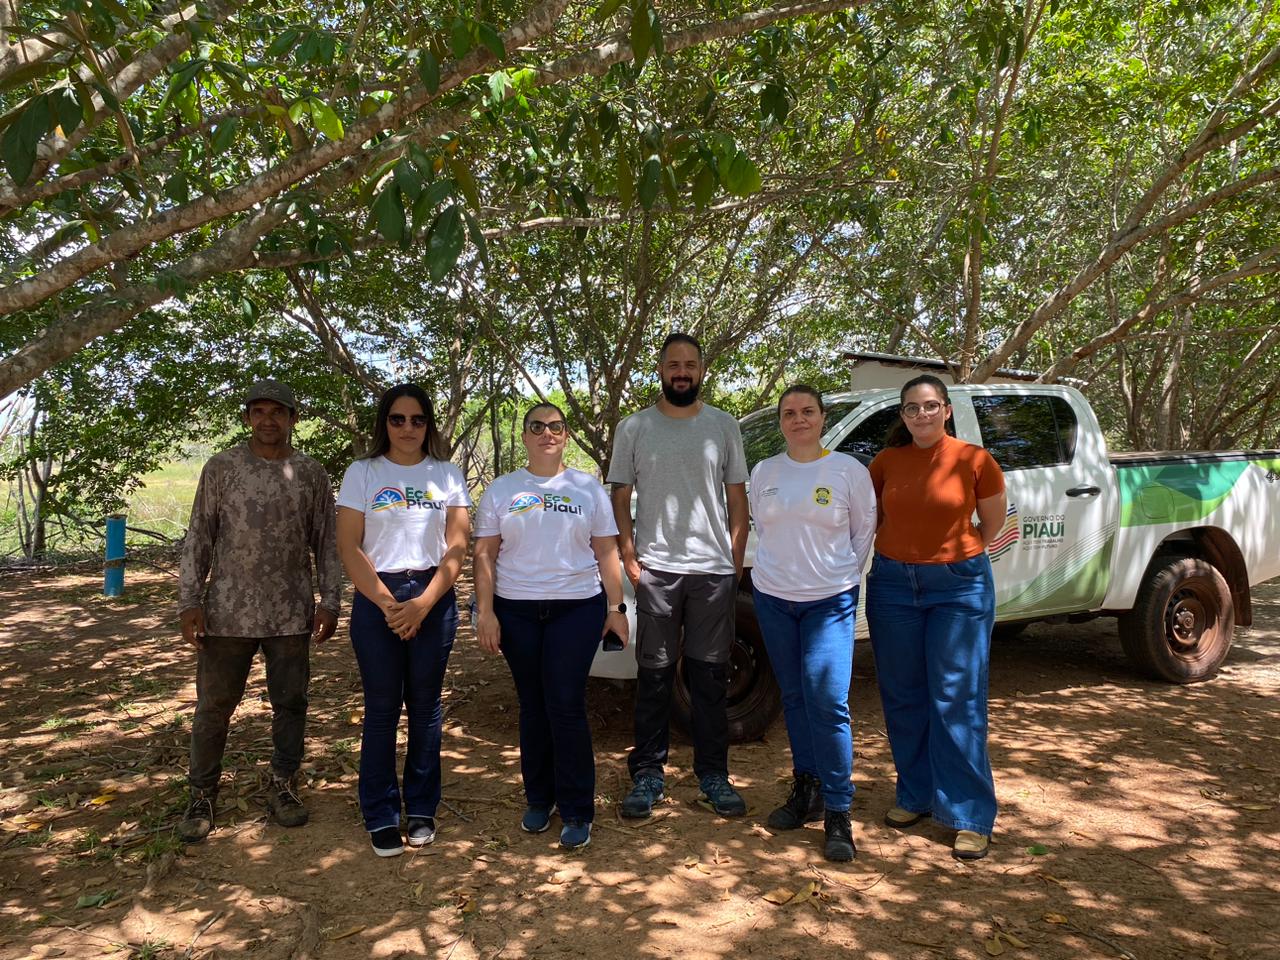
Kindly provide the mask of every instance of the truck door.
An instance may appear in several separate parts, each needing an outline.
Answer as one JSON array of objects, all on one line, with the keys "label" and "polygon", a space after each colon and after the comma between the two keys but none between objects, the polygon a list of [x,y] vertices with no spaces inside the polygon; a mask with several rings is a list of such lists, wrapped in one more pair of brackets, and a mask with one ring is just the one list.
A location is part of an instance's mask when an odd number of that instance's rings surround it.
[{"label": "truck door", "polygon": [[988,548],[996,575],[998,620],[1099,609],[1107,589],[1117,520],[1114,475],[1107,458],[1101,431],[1087,407],[1081,411],[1064,393],[1019,391],[1008,387],[1000,391],[974,391],[970,396],[982,441],[1005,473],[1009,507],[1005,527]]}]

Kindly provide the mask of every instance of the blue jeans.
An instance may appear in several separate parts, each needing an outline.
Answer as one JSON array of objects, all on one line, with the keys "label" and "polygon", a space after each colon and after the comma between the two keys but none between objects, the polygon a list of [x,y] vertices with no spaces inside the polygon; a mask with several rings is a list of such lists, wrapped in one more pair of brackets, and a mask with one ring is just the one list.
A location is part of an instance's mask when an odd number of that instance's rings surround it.
[{"label": "blue jeans", "polygon": [[888,736],[898,776],[896,805],[913,813],[929,813],[941,825],[990,835],[997,809],[987,745],[987,696],[990,640],[995,614],[994,585],[990,561],[984,553],[956,563],[907,564],[876,554],[867,581],[867,614]]},{"label": "blue jeans", "polygon": [[589,670],[601,638],[606,613],[604,592],[588,599],[512,600],[494,596],[494,611],[501,629],[501,650],[510,668],[520,704],[519,732],[522,774],[528,805],[538,807],[559,806],[562,819],[594,820],[595,763],[586,707],[586,687]]},{"label": "blue jeans", "polygon": [[[404,812],[411,817],[434,817],[441,798],[440,752],[442,719],[441,691],[458,621],[455,592],[450,588],[426,615],[416,635],[405,642],[389,628],[380,607],[356,591],[349,630],[360,670],[364,697],[364,712],[358,793],[365,826],[371,832],[401,823],[401,795],[395,767],[396,737],[402,705],[408,713],[408,740],[403,774]],[[435,570],[378,576],[399,602],[423,594]]]},{"label": "blue jeans", "polygon": [[849,811],[854,791],[851,778],[853,751],[848,703],[854,643],[854,629],[858,587],[827,598],[805,602],[789,601],[754,590],[755,611],[773,669],[782,692],[782,703],[795,771],[818,777],[827,810]]}]

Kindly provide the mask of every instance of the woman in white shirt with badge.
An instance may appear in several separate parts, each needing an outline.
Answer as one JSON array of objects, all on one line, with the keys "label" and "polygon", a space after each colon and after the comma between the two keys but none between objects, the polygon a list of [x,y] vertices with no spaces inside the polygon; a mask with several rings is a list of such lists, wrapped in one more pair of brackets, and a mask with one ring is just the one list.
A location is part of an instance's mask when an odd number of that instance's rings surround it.
[{"label": "woman in white shirt with badge", "polygon": [[597,479],[562,464],[568,434],[563,412],[552,404],[538,404],[526,412],[521,437],[528,453],[528,467],[499,477],[486,489],[477,512],[474,560],[478,642],[487,653],[502,653],[508,662],[519,697],[521,768],[527,803],[520,828],[535,834],[548,829],[553,809],[558,806],[562,823],[560,846],[571,850],[589,844],[594,811],[595,763],[586,709],[586,685],[590,667],[602,637],[612,632],[625,647],[628,635],[615,521],[608,495]]},{"label": "woman in white shirt with badge", "polygon": [[401,834],[402,795],[396,772],[396,737],[402,705],[408,713],[408,738],[403,779],[403,808],[409,845],[422,846],[435,839],[435,814],[441,798],[441,690],[458,620],[454,584],[461,569],[469,535],[469,497],[462,472],[448,460],[447,443],[437,428],[431,401],[417,384],[403,384],[389,389],[380,400],[370,456],[356,461],[346,470],[337,500],[337,542],[342,563],[356,590],[349,629],[363,685],[364,709],[358,792],[362,814],[375,854],[387,858],[404,852]]},{"label": "woman in white shirt with badge", "polygon": [[851,676],[856,608],[862,569],[876,529],[876,500],[869,472],[857,459],[822,447],[826,411],[818,391],[798,383],[785,390],[778,404],[779,423],[787,451],[758,463],[750,475],[749,497],[758,543],[752,578],[756,615],[782,695],[785,720],[793,758],[794,780],[788,800],[768,816],[767,825],[774,830],[792,830],[812,821],[824,820],[826,859],[845,862],[855,855],[849,814],[852,798],[852,741],[848,699]]}]

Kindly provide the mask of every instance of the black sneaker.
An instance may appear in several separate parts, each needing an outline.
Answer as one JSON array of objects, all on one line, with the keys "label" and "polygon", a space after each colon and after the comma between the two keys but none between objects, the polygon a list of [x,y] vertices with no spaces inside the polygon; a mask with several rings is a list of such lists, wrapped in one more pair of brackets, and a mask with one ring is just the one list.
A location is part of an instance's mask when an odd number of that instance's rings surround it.
[{"label": "black sneaker", "polygon": [[783,831],[797,829],[810,822],[816,822],[824,819],[825,807],[818,778],[810,774],[801,773],[797,771],[794,776],[791,792],[785,803],[770,813],[765,824],[771,829]]},{"label": "black sneaker", "polygon": [[403,853],[404,848],[399,828],[394,826],[388,826],[372,832],[370,836],[373,849],[376,855],[380,857],[394,857]]},{"label": "black sneaker", "polygon": [[296,779],[273,776],[267,803],[269,814],[282,826],[291,828],[302,826],[308,822],[309,815],[297,792]]},{"label": "black sneaker", "polygon": [[554,805],[548,806],[539,806],[530,804],[523,814],[520,826],[523,832],[538,834],[546,831],[549,827]]},{"label": "black sneaker", "polygon": [[827,810],[825,816],[824,826],[825,836],[824,858],[830,861],[841,862],[851,861],[857,852],[852,836],[849,811],[833,811]]},{"label": "black sneaker", "polygon": [[648,818],[652,813],[654,804],[664,799],[664,782],[662,778],[651,775],[641,774],[635,780],[632,789],[620,804],[620,814],[624,817],[635,819]]},{"label": "black sneaker", "polygon": [[189,803],[183,818],[177,826],[177,836],[183,843],[196,843],[205,840],[214,827],[216,807],[216,791],[192,789]]},{"label": "black sneaker", "polygon": [[406,833],[409,847],[421,847],[430,844],[434,841],[436,833],[436,824],[434,818],[410,816],[407,821]]},{"label": "black sneaker", "polygon": [[583,848],[590,844],[592,823],[572,818],[564,820],[559,843],[562,848],[571,850]]},{"label": "black sneaker", "polygon": [[744,799],[732,786],[726,776],[715,774],[700,779],[700,785],[705,803],[720,816],[730,817],[746,815],[747,807]]}]

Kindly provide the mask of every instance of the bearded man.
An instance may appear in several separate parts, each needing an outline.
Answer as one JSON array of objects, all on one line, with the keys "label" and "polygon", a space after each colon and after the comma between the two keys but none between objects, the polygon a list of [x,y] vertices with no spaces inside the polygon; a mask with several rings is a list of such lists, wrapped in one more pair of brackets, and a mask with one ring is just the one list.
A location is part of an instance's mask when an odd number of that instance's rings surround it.
[{"label": "bearded man", "polygon": [[[657,403],[624,419],[617,427],[608,476],[625,572],[634,587],[637,604],[637,681],[634,747],[628,758],[633,787],[620,806],[622,816],[644,819],[664,796],[664,768],[668,757],[671,698],[681,657],[691,696],[694,768],[705,803],[721,816],[742,816],[747,806],[728,778],[727,696],[737,585],[742,573],[749,523],[746,483],[748,472],[739,425],[734,417],[701,401],[699,393],[706,370],[701,346],[693,335],[671,333],[662,345],[657,366],[663,392]],[[634,525],[631,510],[634,491],[636,504]]]}]

